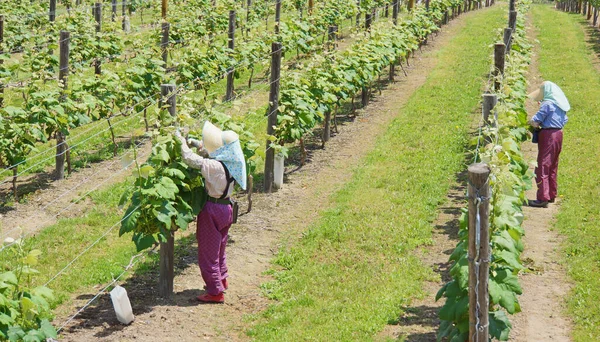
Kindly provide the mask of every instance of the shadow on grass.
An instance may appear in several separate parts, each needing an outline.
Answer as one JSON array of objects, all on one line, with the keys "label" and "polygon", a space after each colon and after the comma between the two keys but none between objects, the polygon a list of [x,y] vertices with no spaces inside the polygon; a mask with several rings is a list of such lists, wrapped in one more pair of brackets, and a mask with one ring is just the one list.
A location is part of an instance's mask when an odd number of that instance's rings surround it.
[{"label": "shadow on grass", "polygon": [[585,19],[587,18],[583,17],[578,19],[580,23],[585,26],[585,30],[588,37],[586,41],[590,46],[590,47],[599,59],[600,57],[600,30],[596,27],[592,26],[590,22]]},{"label": "shadow on grass", "polygon": [[[438,307],[422,306],[417,306],[415,307],[404,307],[405,314],[398,320],[393,320],[387,323],[393,325],[400,325],[426,327],[439,326],[438,311]],[[416,332],[409,335],[401,334],[398,338],[399,341],[412,342],[436,341],[436,334],[432,332]]]},{"label": "shadow on grass", "polygon": [[[174,295],[169,299],[158,298],[159,261],[158,250],[149,253],[145,260],[139,264],[132,276],[119,285],[127,289],[134,315],[139,315],[151,312],[155,306],[169,306],[188,307],[202,305],[194,298],[203,293],[202,288],[203,284],[198,269],[198,289],[174,290]],[[127,328],[117,320],[109,294],[107,292],[102,294],[88,307],[73,320],[74,324],[69,324],[64,330],[67,334],[83,330],[98,330],[94,336],[100,338],[108,338],[114,333]],[[197,267],[197,248],[194,244],[196,235],[192,234],[176,240],[175,247],[175,264],[174,271],[176,277],[189,267]],[[94,294],[86,294],[76,298],[84,302],[93,298]],[[53,322],[58,325],[63,322]],[[159,317],[151,319],[164,319]]]}]

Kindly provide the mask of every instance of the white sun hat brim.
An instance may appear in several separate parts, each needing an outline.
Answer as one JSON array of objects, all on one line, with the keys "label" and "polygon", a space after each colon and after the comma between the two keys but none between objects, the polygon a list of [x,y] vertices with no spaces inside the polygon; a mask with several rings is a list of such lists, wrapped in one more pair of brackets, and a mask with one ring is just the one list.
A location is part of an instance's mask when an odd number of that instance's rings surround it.
[{"label": "white sun hat brim", "polygon": [[202,134],[203,145],[206,150],[210,153],[215,151],[222,146],[223,146],[223,142],[222,131],[217,127],[208,121],[206,121],[203,127]]}]

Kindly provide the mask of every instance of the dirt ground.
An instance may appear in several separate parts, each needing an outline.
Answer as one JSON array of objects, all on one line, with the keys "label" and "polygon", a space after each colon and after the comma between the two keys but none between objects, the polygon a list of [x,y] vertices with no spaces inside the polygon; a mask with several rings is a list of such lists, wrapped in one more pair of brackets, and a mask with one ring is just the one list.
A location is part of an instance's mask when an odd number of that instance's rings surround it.
[{"label": "dirt ground", "polygon": [[[298,238],[303,230],[319,216],[315,214],[329,206],[329,196],[350,179],[353,169],[371,148],[377,136],[381,134],[417,88],[424,83],[429,72],[434,68],[437,61],[435,52],[442,46],[446,45],[455,32],[464,26],[467,14],[451,22],[438,37],[431,39],[428,45],[413,59],[406,79],[398,69],[397,81],[389,85],[353,120],[340,119],[343,123],[338,134],[321,150],[317,139],[308,145],[309,153],[308,163],[302,168],[287,169],[285,186],[274,194],[255,194],[253,208],[251,212],[240,217],[240,222],[231,228],[231,240],[228,249],[228,262],[230,271],[229,286],[225,305],[199,305],[193,298],[201,293],[202,281],[195,261],[197,250],[195,242],[185,243],[176,259],[175,295],[171,301],[163,300],[156,297],[157,274],[135,275],[120,284],[128,290],[136,320],[129,326],[120,325],[115,318],[108,294],[102,295],[96,304],[86,310],[67,326],[61,333],[61,339],[68,341],[131,341],[135,340],[152,341],[196,341],[200,340],[223,341],[243,341],[249,338],[244,334],[248,325],[247,315],[259,313],[271,303],[261,294],[260,284],[270,279],[263,273],[269,269],[271,259],[277,252],[279,242]],[[56,317],[55,324],[61,325],[68,316],[77,310],[77,306],[69,308],[61,308],[60,312],[70,312]],[[83,294],[78,297],[75,305],[81,305],[95,293],[91,289],[89,294]]]}]

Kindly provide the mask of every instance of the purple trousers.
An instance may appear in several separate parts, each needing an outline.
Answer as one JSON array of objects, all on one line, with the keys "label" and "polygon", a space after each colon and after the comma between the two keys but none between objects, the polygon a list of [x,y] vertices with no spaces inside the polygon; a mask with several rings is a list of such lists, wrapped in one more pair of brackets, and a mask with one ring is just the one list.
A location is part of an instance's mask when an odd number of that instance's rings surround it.
[{"label": "purple trousers", "polygon": [[557,197],[557,173],[560,153],[562,148],[563,132],[559,129],[544,129],[539,133],[538,148],[538,154],[537,161],[538,165],[535,170],[537,186],[538,186],[537,196],[537,200],[542,201],[548,201]]},{"label": "purple trousers", "polygon": [[226,263],[226,255],[225,251],[228,235],[228,231],[232,223],[232,209],[230,205],[212,203],[207,201],[204,207],[197,217],[197,227],[196,236],[198,244],[198,262],[202,277],[206,285],[206,292],[212,295],[217,295],[225,290],[221,281],[228,277],[228,271]]}]

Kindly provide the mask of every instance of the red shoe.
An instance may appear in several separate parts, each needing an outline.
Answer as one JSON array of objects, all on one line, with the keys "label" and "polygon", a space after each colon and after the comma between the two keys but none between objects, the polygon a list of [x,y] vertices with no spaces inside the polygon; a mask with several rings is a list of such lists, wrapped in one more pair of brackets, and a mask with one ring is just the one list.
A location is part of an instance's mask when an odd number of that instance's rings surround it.
[{"label": "red shoe", "polygon": [[204,303],[220,303],[218,304],[224,303],[224,295],[225,294],[221,293],[217,295],[211,295],[207,293],[204,294],[197,297],[197,300]]},{"label": "red shoe", "polygon": [[222,280],[222,284],[225,290],[229,289],[228,288],[228,283],[227,278],[226,278]]}]

